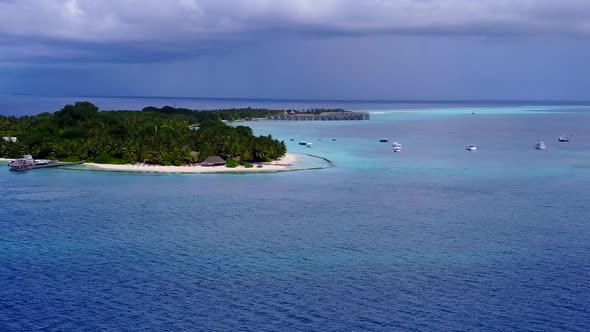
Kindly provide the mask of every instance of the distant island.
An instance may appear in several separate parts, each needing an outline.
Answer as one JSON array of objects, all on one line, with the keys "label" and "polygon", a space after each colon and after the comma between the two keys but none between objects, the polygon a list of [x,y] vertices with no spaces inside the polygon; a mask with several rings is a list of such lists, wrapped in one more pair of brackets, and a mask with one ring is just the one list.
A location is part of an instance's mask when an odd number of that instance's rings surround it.
[{"label": "distant island", "polygon": [[339,109],[326,110],[290,111],[252,108],[199,111],[180,108],[166,107],[161,108],[147,107],[140,111],[119,110],[115,111],[99,111],[98,107],[89,102],[78,102],[73,105],[67,105],[61,110],[54,113],[43,113],[35,116],[13,117],[0,116],[0,154],[0,158],[17,158],[29,153],[36,158],[73,162],[82,161],[99,164],[114,164],[118,165],[142,163],[150,165],[177,166],[201,163],[213,156],[223,158],[229,166],[240,164],[251,167],[247,162],[269,162],[285,156],[287,152],[286,144],[269,136],[255,136],[251,128],[246,126],[229,126],[226,121],[241,121],[274,117],[283,114],[312,114],[346,112]]}]

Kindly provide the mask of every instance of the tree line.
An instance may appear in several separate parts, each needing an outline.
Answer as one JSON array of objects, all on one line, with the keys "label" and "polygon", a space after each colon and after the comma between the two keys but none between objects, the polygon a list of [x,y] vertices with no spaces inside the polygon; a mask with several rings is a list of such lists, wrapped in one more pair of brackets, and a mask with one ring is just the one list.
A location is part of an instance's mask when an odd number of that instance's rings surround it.
[{"label": "tree line", "polygon": [[43,113],[35,116],[13,117],[0,116],[0,137],[13,136],[18,138],[17,143],[0,139],[0,157],[16,158],[29,153],[35,158],[106,163],[132,163],[141,162],[163,165],[179,165],[203,161],[209,156],[218,155],[224,158],[248,161],[269,161],[283,156],[286,152],[286,144],[269,136],[255,136],[251,128],[244,126],[230,126],[223,122],[263,118],[284,112],[279,110],[245,108],[208,111],[196,111],[179,108],[165,107],[161,108],[147,107],[140,111],[101,111],[90,102],[78,102],[53,113]]}]

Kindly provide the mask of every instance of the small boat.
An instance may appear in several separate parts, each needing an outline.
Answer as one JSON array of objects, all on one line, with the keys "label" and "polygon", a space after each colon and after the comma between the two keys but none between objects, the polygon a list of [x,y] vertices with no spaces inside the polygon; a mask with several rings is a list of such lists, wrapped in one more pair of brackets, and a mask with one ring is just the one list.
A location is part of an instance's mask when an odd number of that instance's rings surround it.
[{"label": "small boat", "polygon": [[311,143],[307,143],[306,146],[308,148],[310,148],[314,145]]},{"label": "small boat", "polygon": [[332,138],[332,141],[337,141],[337,139],[336,138]]},{"label": "small boat", "polygon": [[378,141],[384,143],[386,142],[388,142],[390,141],[386,138],[382,138]]},{"label": "small boat", "polygon": [[301,141],[300,140],[299,145],[306,145],[309,143],[305,141]]},{"label": "small boat", "polygon": [[545,142],[540,141],[542,142],[538,142],[535,147],[536,149],[541,150],[545,150],[546,148],[546,147],[544,143]]},{"label": "small boat", "polygon": [[76,162],[56,162],[48,160],[40,159],[35,159],[30,155],[25,155],[24,157],[11,161],[8,165],[10,171],[17,172],[21,172],[28,171],[33,169],[37,169],[52,168],[64,166],[82,164],[84,161]]},{"label": "small boat", "polygon": [[294,141],[293,137],[292,139],[291,137],[290,141]]},{"label": "small boat", "polygon": [[477,149],[476,145],[469,145],[466,149],[466,150],[471,151],[477,151]]},{"label": "small boat", "polygon": [[22,172],[31,170],[35,164],[35,162],[32,157],[31,155],[26,155],[22,158],[20,158],[12,161],[8,164],[9,168],[10,171],[17,172]]},{"label": "small boat", "polygon": [[563,136],[560,136],[558,140],[560,141],[558,142],[569,142],[569,139],[566,137],[562,135]]},{"label": "small boat", "polygon": [[400,143],[396,142],[395,142],[392,144],[394,152],[401,152],[403,147]]},{"label": "small boat", "polygon": [[23,172],[31,170],[33,166],[33,164],[29,163],[23,159],[18,159],[13,161],[7,166],[9,166],[9,170],[13,172]]}]

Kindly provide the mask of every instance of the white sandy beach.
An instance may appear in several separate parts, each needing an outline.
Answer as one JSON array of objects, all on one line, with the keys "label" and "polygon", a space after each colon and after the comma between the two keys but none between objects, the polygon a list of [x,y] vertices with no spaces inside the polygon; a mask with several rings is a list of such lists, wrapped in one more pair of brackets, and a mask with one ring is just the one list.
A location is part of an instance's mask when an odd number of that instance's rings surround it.
[{"label": "white sandy beach", "polygon": [[[128,172],[155,173],[190,173],[194,174],[205,173],[214,173],[261,172],[275,172],[286,171],[295,169],[295,163],[298,156],[288,153],[284,157],[269,163],[253,163],[254,168],[247,168],[240,166],[233,168],[228,168],[225,166],[205,167],[201,166],[165,166],[141,164],[114,165],[106,164],[85,163],[83,166],[89,169],[101,170],[105,171]],[[256,167],[262,164],[262,168]]]}]

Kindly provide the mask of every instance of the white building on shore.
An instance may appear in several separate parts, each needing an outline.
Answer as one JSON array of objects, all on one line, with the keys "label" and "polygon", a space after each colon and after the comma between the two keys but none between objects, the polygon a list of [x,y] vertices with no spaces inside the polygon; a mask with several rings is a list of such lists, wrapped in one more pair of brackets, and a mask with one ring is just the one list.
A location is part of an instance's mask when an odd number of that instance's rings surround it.
[{"label": "white building on shore", "polygon": [[16,143],[18,141],[17,137],[3,137],[3,139],[5,142],[9,142]]}]

